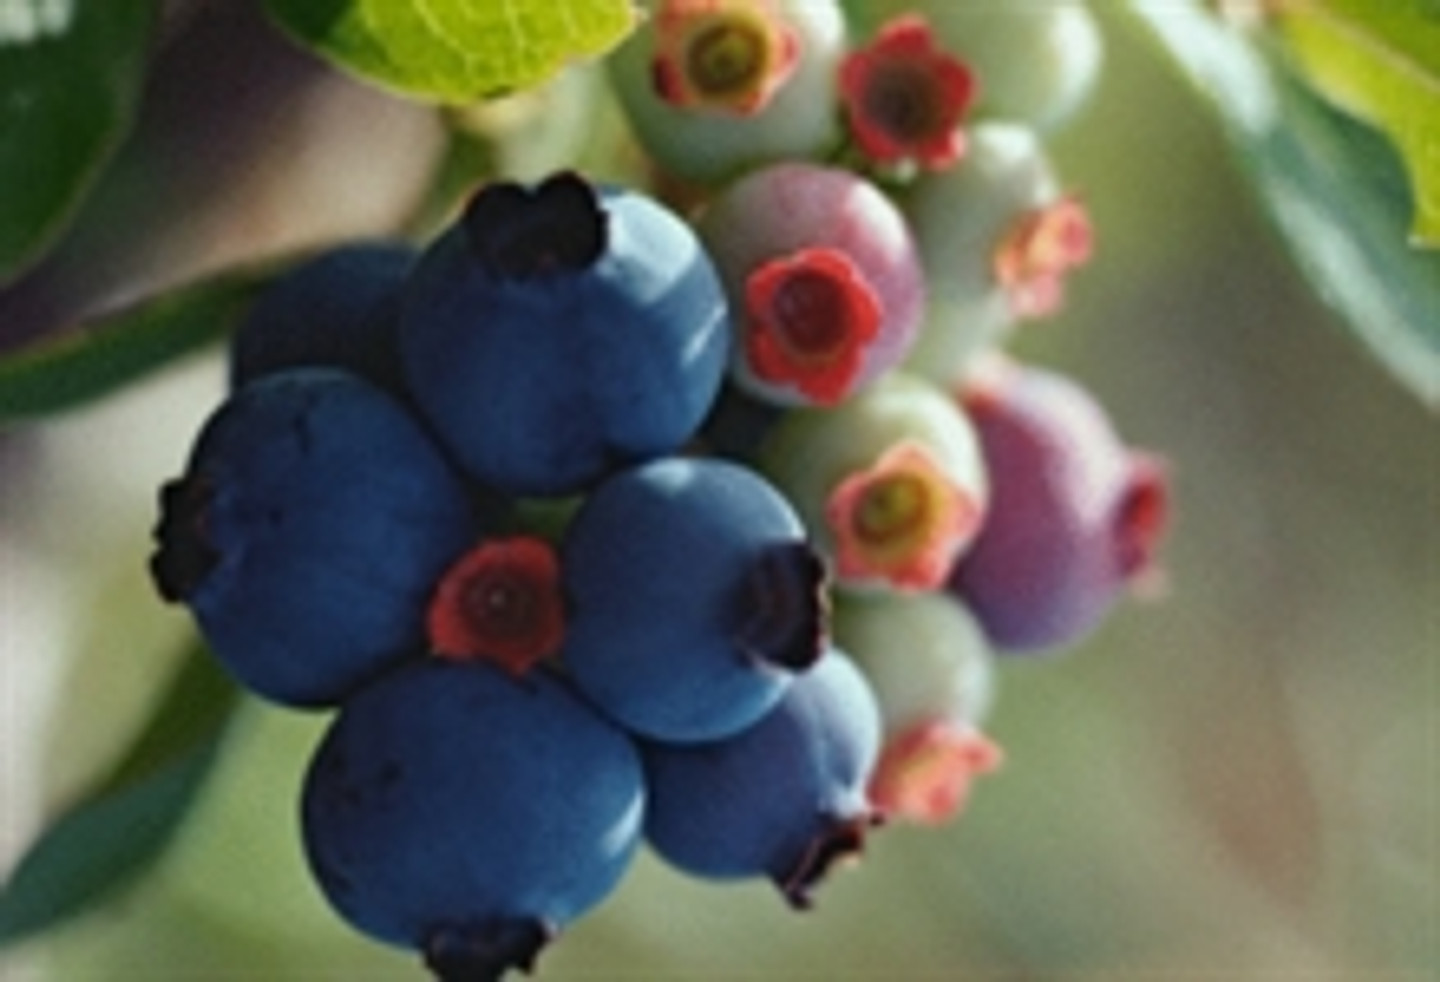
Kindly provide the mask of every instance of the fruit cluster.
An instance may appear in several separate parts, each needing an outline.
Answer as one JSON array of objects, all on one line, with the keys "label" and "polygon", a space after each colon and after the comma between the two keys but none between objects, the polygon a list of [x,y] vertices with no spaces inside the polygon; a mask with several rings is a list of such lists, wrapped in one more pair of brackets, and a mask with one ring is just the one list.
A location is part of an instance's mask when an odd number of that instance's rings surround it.
[{"label": "fruit cluster", "polygon": [[1082,201],[1064,192],[1044,155],[1042,135],[1078,105],[1098,65],[1097,35],[1084,6],[933,3],[920,12],[813,0],[663,0],[608,64],[610,80],[656,176],[649,189],[611,186],[567,170],[536,184],[486,183],[432,242],[346,244],[294,269],[262,296],[232,341],[231,392],[200,429],[183,474],[163,487],[152,574],[163,597],[187,606],[217,658],[249,690],[286,706],[336,710],[304,778],[301,826],[313,873],[336,910],[364,934],[418,951],[440,979],[489,979],[530,963],[550,937],[610,894],[643,841],[679,869],[711,878],[769,877],[796,908],[882,818],[938,824],[961,809],[972,778],[996,767],[1001,753],[982,730],[993,695],[996,654],[1058,651],[1079,640],[1152,565],[1168,509],[1164,466],[1120,441],[1104,412],[1076,381],[1000,353],[1013,325],[1058,308],[1066,274],[1088,256],[1091,230]]}]

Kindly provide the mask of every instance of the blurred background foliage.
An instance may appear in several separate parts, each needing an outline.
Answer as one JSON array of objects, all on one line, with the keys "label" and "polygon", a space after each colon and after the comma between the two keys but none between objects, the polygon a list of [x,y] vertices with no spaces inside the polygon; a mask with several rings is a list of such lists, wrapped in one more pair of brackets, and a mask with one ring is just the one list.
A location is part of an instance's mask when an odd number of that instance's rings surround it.
[{"label": "blurred background foliage", "polygon": [[[1127,438],[1170,457],[1179,495],[1161,595],[1122,607],[1090,641],[1058,660],[1005,663],[993,731],[1009,753],[1006,768],[980,785],[967,815],[940,831],[893,827],[875,836],[864,861],[829,882],[814,913],[791,914],[766,885],[718,886],[685,879],[645,857],[617,894],[542,958],[539,977],[551,979],[1393,979],[1426,978],[1440,962],[1440,442],[1435,417],[1364,355],[1306,286],[1243,182],[1212,119],[1153,46],[1107,15],[1108,61],[1091,107],[1054,145],[1062,173],[1084,195],[1099,229],[1099,251],[1059,318],[1027,328],[1014,350],[1077,376],[1100,395]],[[434,113],[338,76],[282,39],[249,2],[195,3],[167,26],[133,136],[57,252],[0,296],[0,340],[10,346],[89,311],[249,259],[397,229],[420,211],[446,142]],[[221,357],[212,348],[93,407],[0,435],[0,869],[9,870],[45,821],[104,770],[147,713],[188,638],[186,618],[155,600],[144,569],[157,485],[177,471],[194,428],[222,391]],[[245,703],[195,812],[155,871],[106,905],[62,929],[0,952],[0,979],[417,979],[412,960],[356,937],[325,908],[303,867],[294,815],[299,773],[324,719]],[[634,172],[602,110],[534,135],[514,104],[488,110],[490,124],[517,126],[504,167],[533,175],[587,147],[585,162],[612,177]],[[561,84],[594,92],[583,73]]]}]

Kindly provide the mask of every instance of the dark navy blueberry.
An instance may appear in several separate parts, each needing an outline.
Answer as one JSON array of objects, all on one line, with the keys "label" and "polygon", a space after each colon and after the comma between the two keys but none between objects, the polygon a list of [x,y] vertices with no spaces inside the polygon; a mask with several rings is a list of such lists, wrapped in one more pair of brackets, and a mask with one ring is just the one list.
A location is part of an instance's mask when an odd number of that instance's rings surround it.
[{"label": "dark navy blueberry", "polygon": [[561,658],[582,691],[624,725],[646,736],[675,741],[707,740],[732,733],[754,721],[776,702],[796,674],[811,665],[823,651],[828,607],[823,565],[807,544],[802,522],[781,494],[757,473],[739,464],[711,458],[666,457],[616,473],[596,487],[572,519],[562,545],[562,575],[570,614]]},{"label": "dark navy blueberry", "polygon": [[440,573],[480,534],[467,490],[416,421],[390,396],[362,379],[336,369],[302,368],[267,375],[238,390],[208,419],[192,451],[185,475],[164,487],[152,572],[162,595],[190,607],[208,644],[237,679],[264,697],[294,705],[330,705],[382,667],[424,643],[424,610]]},{"label": "dark navy blueberry", "polygon": [[416,258],[416,250],[405,242],[365,241],[343,245],[320,254],[280,276],[261,295],[232,339],[230,369],[233,388],[280,369],[303,366],[333,366],[351,371],[396,394],[403,391],[395,338],[400,287]]},{"label": "dark navy blueberry", "polygon": [[630,738],[572,693],[565,681],[542,667],[518,677],[488,663],[424,659],[384,675],[346,701],[311,762],[303,787],[302,820],[306,857],[329,902],[357,929],[379,940],[418,950],[441,980],[497,980],[508,966],[527,968],[547,940],[610,893],[629,864],[640,838],[645,792],[639,756]]},{"label": "dark navy blueberry", "polygon": [[866,831],[877,819],[865,792],[881,743],[879,711],[868,683],[848,657],[832,649],[817,665],[791,685],[778,705],[752,727],[721,741],[687,745],[646,743],[642,750],[650,792],[645,834],[659,854],[678,868],[698,876],[720,879],[769,877],[795,908],[810,906],[813,891],[836,860],[860,852]]},{"label": "dark navy blueberry", "polygon": [[638,192],[594,188],[575,175],[561,174],[532,189],[499,182],[477,193],[460,221],[426,250],[403,294],[400,344],[403,367],[413,397],[462,466],[483,483],[519,495],[559,495],[582,489],[616,466],[674,451],[694,434],[716,395],[728,353],[728,314],[718,276],[691,229],[680,217]]}]

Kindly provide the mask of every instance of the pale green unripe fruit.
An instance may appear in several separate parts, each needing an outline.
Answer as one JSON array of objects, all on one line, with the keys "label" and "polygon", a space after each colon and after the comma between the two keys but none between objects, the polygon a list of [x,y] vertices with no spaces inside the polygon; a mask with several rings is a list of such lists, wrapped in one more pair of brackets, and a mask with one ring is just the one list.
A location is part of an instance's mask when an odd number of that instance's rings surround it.
[{"label": "pale green unripe fruit", "polygon": [[920,13],[930,24],[942,47],[968,64],[979,80],[977,99],[971,111],[973,118],[1013,120],[1051,131],[1072,119],[1094,90],[1103,65],[1104,39],[1095,16],[1082,0],[851,0],[846,5],[857,35],[862,40],[887,19],[906,13]]},{"label": "pale green unripe fruit", "polygon": [[970,611],[952,596],[933,592],[911,593],[886,592],[860,595],[852,593],[837,596],[832,616],[832,633],[836,643],[860,665],[876,694],[886,735],[893,736],[921,723],[937,720],[980,727],[988,716],[995,697],[996,679],[995,659],[985,635]]},{"label": "pale green unripe fruit", "polygon": [[963,515],[948,531],[940,508],[930,508],[925,522],[932,523],[909,540],[919,551],[929,544],[946,555],[931,556],[931,565],[956,558],[971,542],[988,499],[988,482],[976,433],[969,419],[946,392],[918,378],[894,371],[833,409],[792,409],[773,429],[758,451],[758,465],[791,500],[820,552],[833,562],[839,586],[863,588],[892,585],[877,574],[847,573],[844,558],[851,543],[844,524],[837,524],[833,511],[842,488],[855,477],[873,472],[898,447],[918,448],[935,469],[924,483]]},{"label": "pale green unripe fruit", "polygon": [[611,80],[638,142],[665,172],[683,180],[706,185],[721,183],[762,164],[785,159],[819,159],[840,143],[841,129],[837,104],[836,75],[847,40],[845,21],[835,0],[775,0],[775,13],[794,33],[799,55],[791,75],[759,111],[743,114],[708,108],[678,106],[666,101],[656,90],[653,67],[656,50],[657,1],[646,4],[650,16],[607,60]]},{"label": "pale green unripe fruit", "polygon": [[902,366],[909,371],[947,385],[957,381],[977,354],[1001,342],[1018,318],[1013,302],[995,274],[996,253],[1017,221],[1030,212],[1059,200],[1062,190],[1040,138],[1033,129],[1015,124],[990,123],[974,127],[969,136],[969,149],[958,167],[921,175],[902,192],[898,201],[913,230],[929,290],[929,309],[919,337]]}]

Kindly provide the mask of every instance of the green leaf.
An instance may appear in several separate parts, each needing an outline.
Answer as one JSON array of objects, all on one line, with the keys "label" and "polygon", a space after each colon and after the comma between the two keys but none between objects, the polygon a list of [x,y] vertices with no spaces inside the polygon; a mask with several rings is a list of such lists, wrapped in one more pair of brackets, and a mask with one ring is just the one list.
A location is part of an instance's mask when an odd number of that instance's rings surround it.
[{"label": "green leaf", "polygon": [[188,653],[147,724],[107,775],[41,835],[0,890],[0,945],[15,943],[85,912],[134,880],[164,852],[195,800],[215,762],[239,692],[205,649],[196,644]]},{"label": "green leaf", "polygon": [[1128,11],[1160,41],[1188,77],[1216,109],[1259,196],[1317,295],[1334,308],[1374,355],[1433,410],[1440,406],[1440,254],[1409,248],[1405,235],[1415,206],[1398,157],[1382,137],[1331,107],[1293,76],[1286,60],[1210,14],[1195,0],[1130,0]]},{"label": "green leaf", "polygon": [[274,273],[275,263],[228,272],[100,317],[0,359],[0,425],[69,409],[104,395],[224,336],[247,310],[255,295]]},{"label": "green leaf", "polygon": [[270,15],[298,39],[342,67],[373,82],[411,96],[439,102],[460,103],[531,87],[547,80],[571,62],[598,57],[623,40],[636,23],[637,14],[630,0],[265,0]]},{"label": "green leaf", "polygon": [[1440,249],[1440,4],[1433,0],[1293,0],[1280,7],[1276,16],[1281,38],[1308,82],[1339,107],[1385,132],[1402,154],[1416,197],[1411,233],[1417,245]]},{"label": "green leaf", "polygon": [[129,128],[138,100],[158,2],[151,0],[9,0],[0,6],[0,284],[15,277],[40,256],[61,230]]}]

